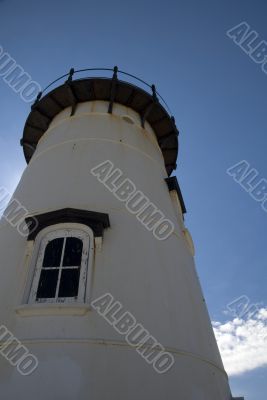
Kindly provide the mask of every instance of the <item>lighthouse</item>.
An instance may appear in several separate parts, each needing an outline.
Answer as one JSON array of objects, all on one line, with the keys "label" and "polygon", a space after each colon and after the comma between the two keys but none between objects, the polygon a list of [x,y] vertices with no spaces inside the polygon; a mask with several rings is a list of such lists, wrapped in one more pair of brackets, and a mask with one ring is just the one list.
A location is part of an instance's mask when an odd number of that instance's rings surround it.
[{"label": "lighthouse", "polygon": [[[27,166],[0,222],[0,250],[1,254],[0,277],[0,381],[1,397],[5,400],[23,399],[56,400],[228,400],[232,399],[227,376],[222,363],[194,265],[194,246],[189,232],[184,223],[185,206],[177,178],[171,175],[175,169],[178,151],[178,132],[174,120],[156,89],[115,67],[113,71],[104,70],[106,77],[92,76],[94,70],[71,71],[38,96],[26,121],[21,141]],[[80,78],[78,72],[87,76]]]}]

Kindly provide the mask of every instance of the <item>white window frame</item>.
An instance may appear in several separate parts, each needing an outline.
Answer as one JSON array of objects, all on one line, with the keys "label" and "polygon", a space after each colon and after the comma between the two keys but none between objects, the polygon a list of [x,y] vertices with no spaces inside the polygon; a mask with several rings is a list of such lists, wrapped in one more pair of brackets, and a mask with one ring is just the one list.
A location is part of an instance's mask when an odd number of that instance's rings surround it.
[{"label": "white window frame", "polygon": [[[91,301],[89,300],[91,285],[91,281],[92,265],[94,257],[94,236],[92,230],[88,227],[84,225],[75,223],[62,223],[48,227],[39,232],[35,240],[32,261],[32,279],[28,299],[28,304],[40,304],[45,303],[60,304],[85,303]],[[61,265],[59,272],[56,294],[58,291],[62,268],[62,259],[64,255],[65,244],[68,237],[74,237],[82,240],[83,244],[82,256],[80,270],[79,285],[77,297],[56,298],[48,298],[36,299],[37,292],[42,269],[44,256],[47,244],[52,240],[56,238],[64,238],[64,244],[61,256]]]}]

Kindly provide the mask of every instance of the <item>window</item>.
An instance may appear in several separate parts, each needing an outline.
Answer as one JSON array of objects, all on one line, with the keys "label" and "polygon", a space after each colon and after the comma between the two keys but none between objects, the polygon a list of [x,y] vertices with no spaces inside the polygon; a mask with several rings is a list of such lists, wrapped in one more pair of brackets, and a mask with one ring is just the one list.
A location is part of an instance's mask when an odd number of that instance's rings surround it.
[{"label": "window", "polygon": [[[63,208],[39,214],[29,215],[25,219],[29,231],[27,236],[28,246],[26,261],[29,266],[29,278],[26,283],[21,305],[15,311],[20,315],[56,315],[66,315],[70,312],[82,316],[90,302],[91,288],[91,280],[93,265],[96,261],[94,250],[101,251],[101,246],[105,229],[110,228],[109,214],[86,210],[70,208]],[[31,228],[34,222],[34,229]]]},{"label": "window", "polygon": [[29,300],[30,303],[42,303],[46,302],[51,303],[84,302],[88,275],[88,267],[91,256],[90,251],[93,245],[91,235],[86,230],[71,228],[55,229],[41,236],[36,262],[35,270]]}]

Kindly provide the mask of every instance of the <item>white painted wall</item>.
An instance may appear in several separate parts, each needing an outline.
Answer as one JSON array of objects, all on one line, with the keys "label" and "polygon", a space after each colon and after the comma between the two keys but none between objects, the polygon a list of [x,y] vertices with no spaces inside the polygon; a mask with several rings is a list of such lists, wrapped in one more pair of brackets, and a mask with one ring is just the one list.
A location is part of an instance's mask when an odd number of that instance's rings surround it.
[{"label": "white painted wall", "polygon": [[[49,309],[46,315],[25,305],[23,313],[18,313],[27,296],[27,288],[31,279],[31,263],[32,245],[3,219],[0,224],[0,321],[38,357],[39,367],[31,376],[23,377],[0,355],[0,385],[1,397],[5,400],[23,399],[32,400],[69,400],[163,400],[228,400],[232,397],[215,340],[190,251],[181,221],[164,180],[166,176],[163,158],[152,129],[146,123],[145,130],[141,128],[138,113],[115,103],[112,116],[107,113],[108,103],[98,101],[79,104],[74,117],[70,117],[70,108],[66,109],[55,118],[39,143],[35,153],[24,173],[14,195],[27,209],[30,214],[42,213],[68,207],[108,213],[110,218],[111,227],[105,230],[101,251],[96,251],[94,255],[91,300],[109,291],[175,357],[175,363],[170,371],[160,375],[137,354],[111,326],[93,310],[84,309],[80,316],[72,309],[57,310]],[[175,231],[166,241],[159,241],[100,183],[90,173],[91,168],[107,159],[111,160],[163,213],[175,223]],[[124,121],[123,114],[133,118],[134,124]]]}]

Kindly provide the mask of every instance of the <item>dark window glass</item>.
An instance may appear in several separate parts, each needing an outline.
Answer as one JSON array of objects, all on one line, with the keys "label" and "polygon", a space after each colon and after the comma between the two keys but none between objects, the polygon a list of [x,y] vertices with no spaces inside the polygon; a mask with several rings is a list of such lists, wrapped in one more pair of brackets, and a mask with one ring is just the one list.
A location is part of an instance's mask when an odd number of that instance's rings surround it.
[{"label": "dark window glass", "polygon": [[72,266],[80,266],[81,264],[81,260],[82,254],[83,244],[82,240],[79,239],[74,237],[70,237],[66,239],[65,252],[64,251],[63,267]]},{"label": "dark window glass", "polygon": [[[76,237],[69,237],[65,238],[57,238],[48,242],[45,250],[40,278],[36,295],[36,299],[77,297],[78,295],[81,262],[82,258],[83,242],[82,240]],[[64,247],[64,251],[63,262],[61,263],[63,247]],[[60,279],[58,292],[56,291],[60,275]],[[78,267],[76,268],[68,268],[70,267]]]},{"label": "dark window glass", "polygon": [[51,270],[42,270],[41,272],[37,293],[37,299],[46,298],[53,298],[55,297],[59,271],[58,269],[55,269]]},{"label": "dark window glass", "polygon": [[43,263],[43,268],[55,267],[59,267],[60,263],[63,245],[64,238],[57,238],[52,240],[48,243],[46,247],[45,252]]},{"label": "dark window glass", "polygon": [[76,268],[74,269],[68,269],[62,270],[61,278],[58,297],[76,297],[78,294],[79,282],[80,268]]}]

